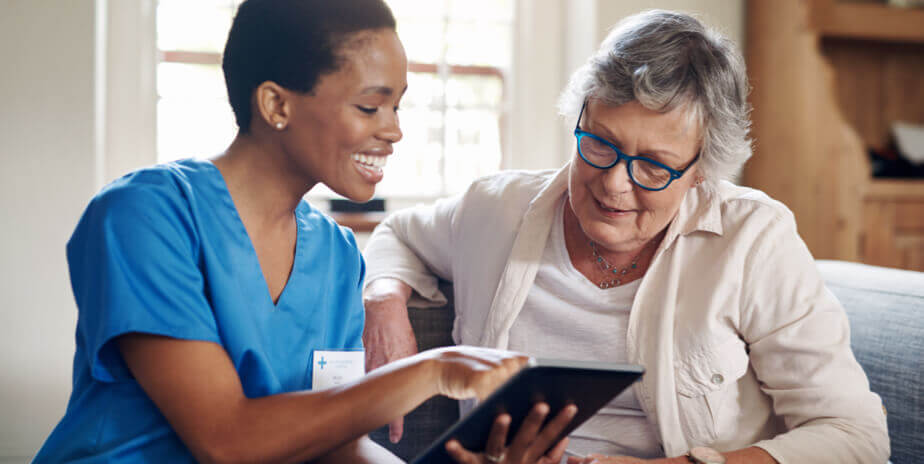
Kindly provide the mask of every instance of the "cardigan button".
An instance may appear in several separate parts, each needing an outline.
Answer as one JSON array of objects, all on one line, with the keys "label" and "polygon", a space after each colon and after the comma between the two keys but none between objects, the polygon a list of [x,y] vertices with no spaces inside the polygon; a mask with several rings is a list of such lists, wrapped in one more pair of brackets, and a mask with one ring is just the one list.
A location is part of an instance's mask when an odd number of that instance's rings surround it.
[{"label": "cardigan button", "polygon": [[719,375],[718,373],[713,375],[711,379],[712,383],[716,384],[717,385],[721,384],[724,382],[724,378],[720,373]]}]

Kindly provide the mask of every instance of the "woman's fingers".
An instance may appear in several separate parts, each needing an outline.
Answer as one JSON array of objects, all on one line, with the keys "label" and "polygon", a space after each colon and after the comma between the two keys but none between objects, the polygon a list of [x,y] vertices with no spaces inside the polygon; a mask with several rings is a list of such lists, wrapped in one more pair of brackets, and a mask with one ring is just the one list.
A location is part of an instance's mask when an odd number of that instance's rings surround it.
[{"label": "woman's fingers", "polygon": [[544,463],[552,464],[556,464],[560,463],[568,445],[569,439],[566,437],[558,442],[547,454],[543,457]]},{"label": "woman's fingers", "polygon": [[481,459],[478,455],[467,450],[456,440],[453,439],[448,441],[445,446],[447,452],[454,461],[459,464],[481,464]]},{"label": "woman's fingers", "polygon": [[527,455],[530,445],[536,437],[549,411],[549,406],[545,403],[536,403],[528,414],[519,428],[510,446],[507,451],[507,455],[512,458],[511,462],[518,462]]},{"label": "woman's fingers", "polygon": [[[577,407],[573,404],[565,407],[545,426],[530,446],[531,456],[541,456],[548,448],[552,446],[554,441],[571,421],[577,413]],[[558,443],[555,449],[560,447],[562,443]]]},{"label": "woman's fingers", "polygon": [[507,435],[511,421],[511,417],[507,414],[500,414],[495,420],[492,426],[491,430],[485,449],[485,454],[496,457],[504,455]]}]

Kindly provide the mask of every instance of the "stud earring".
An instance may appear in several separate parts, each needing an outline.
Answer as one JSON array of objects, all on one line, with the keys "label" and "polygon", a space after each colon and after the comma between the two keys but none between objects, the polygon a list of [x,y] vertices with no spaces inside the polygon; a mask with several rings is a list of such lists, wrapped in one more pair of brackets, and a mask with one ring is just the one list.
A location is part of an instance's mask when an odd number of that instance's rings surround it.
[{"label": "stud earring", "polygon": [[275,124],[275,128],[278,130],[282,130],[284,126],[284,123],[282,122],[276,122]]}]

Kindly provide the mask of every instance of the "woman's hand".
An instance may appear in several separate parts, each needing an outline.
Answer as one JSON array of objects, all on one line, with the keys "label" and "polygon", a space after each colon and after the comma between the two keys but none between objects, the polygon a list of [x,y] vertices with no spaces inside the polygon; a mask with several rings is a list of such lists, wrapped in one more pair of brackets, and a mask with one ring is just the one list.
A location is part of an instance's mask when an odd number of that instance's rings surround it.
[{"label": "woman's hand", "polygon": [[569,457],[566,464],[640,464],[654,462],[627,456],[607,456],[596,454],[592,454],[583,458]]},{"label": "woman's hand", "polygon": [[[412,289],[403,282],[396,279],[385,278],[372,281],[364,292],[365,324],[362,338],[365,349],[366,370],[370,371],[394,361],[414,355],[418,352],[417,342],[408,317],[407,302]],[[403,417],[398,417],[389,424],[389,440],[397,444],[403,433]]]},{"label": "woman's hand", "polygon": [[690,462],[687,458],[683,456],[675,458],[665,458],[649,460],[626,456],[608,456],[596,454],[591,454],[583,458],[573,457],[568,457],[567,464],[682,464]]},{"label": "woman's hand", "polygon": [[559,464],[567,446],[568,438],[563,439],[547,452],[555,439],[573,418],[577,412],[577,407],[573,405],[567,406],[551,421],[545,427],[541,426],[549,412],[549,406],[544,403],[538,403],[532,408],[508,447],[504,449],[511,419],[506,413],[498,416],[493,425],[486,447],[485,453],[474,453],[467,450],[456,440],[447,441],[446,449],[450,456],[459,464],[526,464],[530,463],[545,464]]}]

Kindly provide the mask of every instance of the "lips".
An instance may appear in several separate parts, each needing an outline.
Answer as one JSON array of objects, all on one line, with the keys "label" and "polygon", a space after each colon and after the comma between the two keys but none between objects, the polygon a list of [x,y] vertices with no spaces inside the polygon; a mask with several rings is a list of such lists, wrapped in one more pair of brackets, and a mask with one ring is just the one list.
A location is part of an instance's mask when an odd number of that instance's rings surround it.
[{"label": "lips", "polygon": [[351,157],[355,169],[367,182],[375,184],[381,181],[384,175],[383,168],[387,162],[387,158],[390,153],[373,154],[365,153],[353,153]]},{"label": "lips", "polygon": [[630,210],[622,209],[614,207],[611,207],[605,204],[600,201],[595,199],[595,202],[600,210],[607,213],[621,214],[625,214],[634,212],[634,210]]}]

